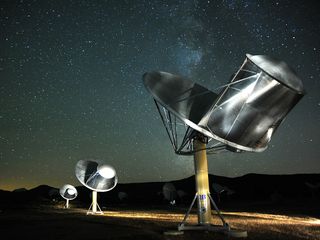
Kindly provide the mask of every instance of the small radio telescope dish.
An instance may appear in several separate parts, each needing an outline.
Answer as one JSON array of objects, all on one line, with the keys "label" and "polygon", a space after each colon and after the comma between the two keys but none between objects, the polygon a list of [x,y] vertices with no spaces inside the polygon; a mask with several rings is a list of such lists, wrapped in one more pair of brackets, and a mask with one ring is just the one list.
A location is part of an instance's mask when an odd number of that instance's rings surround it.
[{"label": "small radio telescope dish", "polygon": [[73,186],[69,184],[65,184],[67,185],[62,186],[59,191],[61,196],[65,199],[66,199],[66,203],[65,208],[69,208],[69,201],[74,199],[76,198],[78,194],[77,189]]},{"label": "small radio telescope dish", "polygon": [[176,203],[177,198],[178,196],[177,191],[173,183],[169,182],[168,182],[164,184],[162,188],[163,194],[165,199],[168,200],[171,205],[175,205]]},{"label": "small radio telescope dish", "polygon": [[100,207],[97,202],[97,192],[106,192],[112,190],[117,184],[118,180],[115,169],[111,166],[96,160],[81,160],[76,164],[75,173],[77,178],[80,182],[82,184],[86,187],[92,190],[92,203],[89,208],[87,214],[103,214]]},{"label": "small radio telescope dish", "polygon": [[[194,155],[196,187],[196,193],[192,203],[182,222],[178,227],[178,230],[206,230],[223,232],[234,237],[247,237],[246,231],[239,231],[231,230],[218,209],[210,194],[209,189],[207,158],[207,153],[217,153],[228,150],[238,152],[246,151],[259,152],[265,150],[272,136],[289,111],[293,108],[304,95],[304,90],[302,82],[286,63],[267,56],[247,54],[244,62],[240,68],[234,75],[229,83],[222,87],[219,95],[185,78],[165,72],[151,72],[143,74],[143,81],[146,88],[152,95],[175,152],[181,155]],[[198,203],[198,225],[186,225],[187,219],[196,199]],[[211,206],[211,202],[223,224],[223,226],[211,225]]]}]

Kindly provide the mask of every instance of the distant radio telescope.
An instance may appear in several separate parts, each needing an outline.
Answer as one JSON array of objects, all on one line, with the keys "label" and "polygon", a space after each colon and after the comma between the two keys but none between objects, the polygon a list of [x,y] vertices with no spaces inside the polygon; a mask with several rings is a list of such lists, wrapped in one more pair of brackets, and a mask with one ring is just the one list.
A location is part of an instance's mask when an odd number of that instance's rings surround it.
[{"label": "distant radio telescope", "polygon": [[77,189],[73,186],[69,184],[65,184],[67,185],[62,186],[59,191],[61,196],[65,199],[66,199],[66,203],[65,208],[69,208],[69,201],[74,199],[76,198],[78,194]]},{"label": "distant radio telescope", "polygon": [[162,190],[163,190],[163,194],[165,199],[168,200],[171,205],[175,205],[176,203],[177,198],[178,196],[177,191],[173,183],[172,183],[169,182],[164,184]]},{"label": "distant radio telescope", "polygon": [[87,213],[88,214],[103,214],[101,209],[97,202],[97,192],[106,192],[111,190],[117,185],[118,179],[114,168],[99,161],[95,160],[81,160],[76,164],[75,173],[77,178],[80,182],[82,184],[86,187],[92,190],[92,202]]},{"label": "distant radio telescope", "polygon": [[[176,154],[194,156],[196,187],[196,193],[192,203],[178,229],[179,231],[186,230],[205,230],[222,232],[235,237],[246,237],[248,232],[231,230],[218,209],[210,194],[209,189],[207,158],[207,153],[217,153],[228,150],[235,152],[249,151],[254,152],[261,152],[265,150],[272,136],[288,113],[304,95],[304,90],[302,82],[292,69],[285,62],[263,55],[254,55],[247,54],[245,60],[240,68],[233,76],[230,82],[221,88],[220,93],[215,93],[200,85],[180,76],[165,72],[148,72],[143,75],[143,83],[154,99],[156,106]],[[187,225],[186,221],[196,200],[198,204],[198,225]],[[222,222],[222,226],[211,224],[211,202]]]}]

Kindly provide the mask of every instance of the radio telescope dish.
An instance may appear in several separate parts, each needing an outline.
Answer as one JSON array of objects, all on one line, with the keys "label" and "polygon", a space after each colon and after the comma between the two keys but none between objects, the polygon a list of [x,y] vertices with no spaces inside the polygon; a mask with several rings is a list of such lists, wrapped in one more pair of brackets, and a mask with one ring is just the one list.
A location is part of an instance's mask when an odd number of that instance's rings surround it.
[{"label": "radio telescope dish", "polygon": [[59,191],[60,195],[65,199],[66,199],[66,203],[65,208],[69,208],[69,201],[74,199],[76,198],[78,194],[77,189],[73,186],[69,184],[65,184],[67,185],[62,186]]},{"label": "radio telescope dish", "polygon": [[[75,173],[77,178],[80,182],[82,184],[86,187],[92,190],[92,203],[87,213],[88,214],[103,214],[97,202],[97,192],[106,192],[112,190],[117,184],[118,180],[115,169],[109,165],[104,164],[99,161],[85,160],[81,160],[76,164]],[[99,211],[96,209],[99,208]],[[91,210],[92,207],[92,212]]]},{"label": "radio telescope dish", "polygon": [[[193,150],[189,145],[190,136],[194,134],[194,129],[210,139],[215,140],[228,146],[228,150],[235,149],[239,151],[247,151],[260,152],[266,149],[271,137],[287,114],[303,96],[304,92],[302,82],[294,72],[283,62],[267,56],[259,55],[254,56],[247,54],[245,61],[232,79],[218,95],[203,87],[179,76],[163,72],[154,72],[146,73],[143,77],[144,85],[154,98],[164,123],[169,130],[169,136],[177,154],[193,154]],[[175,132],[170,137],[170,129],[177,130],[176,116],[186,125],[187,131],[181,144],[174,138]],[[220,145],[214,141],[214,148]],[[188,150],[184,149],[188,145]]]},{"label": "radio telescope dish", "polygon": [[164,106],[177,117],[181,119],[186,124],[192,128],[206,135],[211,135],[207,128],[199,125],[198,124],[206,113],[211,109],[212,103],[217,97],[217,94],[187,79],[180,76],[165,72],[152,72],[144,74],[143,78],[144,84],[147,89],[152,95],[156,102],[160,103],[161,106]]},{"label": "radio telescope dish", "polygon": [[177,191],[173,183],[169,182],[168,182],[164,184],[162,189],[163,193],[165,199],[168,200],[171,205],[175,205],[176,203],[177,198],[178,196]]},{"label": "radio telescope dish", "polygon": [[[233,237],[247,237],[246,231],[237,231],[231,230],[218,209],[210,194],[209,185],[207,159],[207,153],[217,153],[221,151],[228,150],[239,152],[243,151],[260,152],[266,149],[272,135],[288,113],[304,95],[303,84],[291,68],[283,62],[267,56],[259,55],[254,56],[247,54],[244,62],[228,84],[223,87],[221,92],[217,94],[191,81],[179,76],[164,72],[152,72],[143,74],[143,81],[146,88],[153,97],[173,147],[177,154],[194,155],[196,187],[196,193],[192,203],[182,222],[178,227],[178,230],[206,230],[223,232]],[[186,221],[196,200],[198,204],[198,225],[186,225]],[[224,226],[211,225],[211,203],[215,209]]]},{"label": "radio telescope dish", "polygon": [[283,62],[267,56],[259,55],[254,56],[247,54],[247,57],[241,67],[232,79],[230,83],[225,86],[214,103],[210,111],[204,116],[199,124],[207,127],[211,133],[213,138],[239,150],[259,152],[265,150],[275,131],[288,113],[304,95],[303,85],[301,81],[295,73]]},{"label": "radio telescope dish", "polygon": [[[153,96],[154,100],[175,152],[181,155],[192,155],[194,152],[193,145],[191,141],[192,137],[199,132],[208,137],[212,136],[210,130],[203,126],[199,125],[199,123],[203,117],[211,108],[212,103],[216,99],[218,95],[203,87],[187,79],[180,76],[165,72],[151,72],[143,74],[143,81],[146,88],[151,94]],[[225,148],[225,146],[216,141],[212,141],[207,145],[207,149],[212,149]]]},{"label": "radio telescope dish", "polygon": [[79,180],[81,184],[94,191],[101,192],[106,192],[111,190],[115,187],[117,183],[117,179],[116,172],[114,168],[108,165],[104,164],[99,161],[84,160],[80,160],[76,165],[76,169],[75,171],[77,179]]}]

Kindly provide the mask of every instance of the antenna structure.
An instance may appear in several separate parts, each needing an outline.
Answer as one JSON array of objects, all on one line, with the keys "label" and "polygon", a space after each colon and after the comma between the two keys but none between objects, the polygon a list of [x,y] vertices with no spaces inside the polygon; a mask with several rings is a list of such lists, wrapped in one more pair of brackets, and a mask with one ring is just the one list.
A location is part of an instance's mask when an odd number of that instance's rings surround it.
[{"label": "antenna structure", "polygon": [[104,214],[100,207],[97,201],[97,192],[106,192],[112,190],[117,184],[118,180],[115,169],[109,165],[104,164],[97,160],[81,160],[76,164],[75,173],[77,178],[80,182],[82,184],[86,187],[92,190],[92,202],[86,214]]},{"label": "antenna structure", "polygon": [[78,194],[77,189],[73,186],[69,184],[65,184],[67,185],[62,186],[59,191],[60,195],[65,199],[66,199],[66,201],[65,208],[69,208],[69,201],[74,199],[76,198]]},{"label": "antenna structure", "polygon": [[[245,151],[256,152],[261,152],[265,150],[275,131],[288,113],[304,95],[304,89],[301,81],[285,62],[262,55],[254,55],[247,54],[245,60],[239,69],[233,76],[230,82],[223,87],[219,94],[213,92],[200,85],[180,76],[165,72],[151,72],[143,74],[143,81],[147,90],[151,93],[175,153],[181,155],[193,155],[194,159],[196,190],[195,196],[183,220],[178,226],[178,231],[189,230],[205,230],[221,232],[234,237],[246,237],[248,232],[232,230],[221,214],[216,204],[210,195],[208,173],[207,154],[214,154],[226,151],[241,152]],[[197,200],[198,225],[187,225],[187,220],[191,210]],[[223,225],[211,225],[211,203]]]}]

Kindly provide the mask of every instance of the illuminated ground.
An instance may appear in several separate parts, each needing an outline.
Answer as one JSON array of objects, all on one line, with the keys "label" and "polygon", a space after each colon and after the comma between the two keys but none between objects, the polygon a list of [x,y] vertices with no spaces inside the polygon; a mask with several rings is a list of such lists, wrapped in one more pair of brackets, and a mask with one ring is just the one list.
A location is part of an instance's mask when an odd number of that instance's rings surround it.
[{"label": "illuminated ground", "polygon": [[[200,239],[228,239],[225,235],[209,232],[186,232],[182,235],[178,236],[167,236],[163,232],[176,229],[177,224],[183,219],[184,213],[184,209],[162,210],[150,210],[144,211],[135,209],[127,210],[123,210],[122,208],[106,209],[103,215],[99,216],[86,215],[86,209],[74,208],[67,210],[60,207],[41,206],[37,207],[16,209],[13,208],[0,211],[0,231],[3,236],[10,236],[11,239],[136,239]],[[320,219],[313,218],[305,216],[292,216],[243,212],[224,212],[225,218],[233,228],[244,229],[248,231],[248,239],[320,239]],[[190,215],[189,223],[196,223],[196,216],[194,213]],[[216,219],[213,223],[219,223]]]}]

